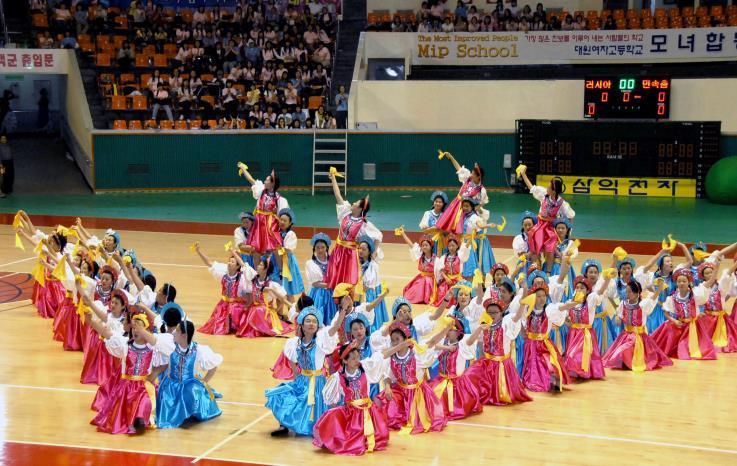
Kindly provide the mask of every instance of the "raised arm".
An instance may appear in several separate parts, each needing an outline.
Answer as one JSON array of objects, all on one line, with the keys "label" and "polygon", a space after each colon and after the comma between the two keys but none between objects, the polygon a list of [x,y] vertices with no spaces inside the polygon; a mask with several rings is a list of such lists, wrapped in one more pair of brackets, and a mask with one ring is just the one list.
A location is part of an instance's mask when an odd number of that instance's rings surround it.
[{"label": "raised arm", "polygon": [[338,314],[337,318],[334,323],[330,328],[328,333],[331,337],[335,335],[339,330],[343,324],[343,321],[345,317],[346,313],[346,309],[341,307]]},{"label": "raised arm", "polygon": [[[476,344],[481,333],[482,332],[489,329],[490,328],[490,324],[480,324],[471,334],[469,338],[466,342],[467,346],[472,346]],[[519,307],[522,308],[522,306]]]},{"label": "raised arm", "polygon": [[445,312],[447,306],[452,298],[453,294],[452,290],[449,290],[444,297],[443,301],[441,302],[439,307],[434,311],[429,311],[432,313],[429,317],[430,321],[434,321],[441,317]]},{"label": "raised arm", "polygon": [[241,268],[245,267],[245,264],[240,255],[235,249],[231,248],[230,253],[235,259],[238,264]]},{"label": "raised arm", "polygon": [[401,236],[405,242],[408,246],[413,247],[414,244],[406,234],[404,230],[404,228],[402,225],[400,232],[401,230]]},{"label": "raised arm", "polygon": [[568,275],[570,268],[570,256],[564,254],[562,261],[561,269],[558,276],[557,282],[562,285],[564,281]]},{"label": "raised arm", "polygon": [[669,252],[667,249],[663,249],[660,251],[647,262],[643,267],[643,271],[645,272],[649,272],[649,271],[657,262],[660,258],[660,257]]},{"label": "raised arm", "polygon": [[690,268],[693,264],[693,257],[690,252],[688,248],[684,243],[678,242],[677,244],[681,249],[686,259],[686,265]]},{"label": "raised arm", "polygon": [[101,322],[106,323],[108,319],[108,313],[105,311],[99,308],[97,304],[85,293],[83,291],[79,282],[77,282],[77,290],[82,299],[84,303],[97,317]]},{"label": "raised arm", "polygon": [[86,229],[83,225],[82,222],[81,218],[77,217],[73,228],[77,231],[80,236],[80,240],[84,243],[86,243],[92,236]]},{"label": "raised arm", "polygon": [[366,310],[370,312],[371,311],[377,307],[382,301],[389,291],[388,287],[385,288],[387,289],[382,289],[382,293],[374,300],[368,303],[366,303]]},{"label": "raised arm", "polygon": [[445,152],[445,157],[451,162],[453,166],[456,171],[460,170],[462,168],[461,166],[450,152]]},{"label": "raised arm", "polygon": [[105,339],[110,338],[113,334],[111,330],[101,321],[94,319],[88,319],[89,323],[91,327],[95,330],[95,332]]},{"label": "raised arm", "polygon": [[343,198],[335,176],[334,174],[330,173],[329,172],[328,176],[330,179],[332,186],[334,195],[336,199],[336,203],[338,204],[342,204],[346,201]]},{"label": "raised arm", "polygon": [[527,176],[526,172],[526,168],[520,171],[522,172],[520,173],[525,184],[529,190],[533,190],[532,189],[534,186],[531,182]]},{"label": "raised arm", "polygon": [[201,251],[199,242],[195,242],[194,247],[196,252],[202,260],[207,267],[212,267],[212,261]]},{"label": "raised arm", "polygon": [[239,162],[238,165],[239,170],[250,184],[253,185],[256,181],[249,172],[245,164]]}]

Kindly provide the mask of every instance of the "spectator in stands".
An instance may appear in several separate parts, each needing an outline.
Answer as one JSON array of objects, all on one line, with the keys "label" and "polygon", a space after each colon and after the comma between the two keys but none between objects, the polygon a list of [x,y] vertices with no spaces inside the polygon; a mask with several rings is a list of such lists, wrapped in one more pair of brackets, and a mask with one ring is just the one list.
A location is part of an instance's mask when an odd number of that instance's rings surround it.
[{"label": "spectator in stands", "polygon": [[125,41],[122,46],[118,52],[117,57],[117,61],[118,65],[121,70],[126,70],[130,69],[135,59],[135,52],[129,42]]},{"label": "spectator in stands", "polygon": [[526,4],[518,14],[518,19],[520,19],[524,18],[528,20],[528,22],[532,20],[533,16],[533,14],[530,6]]},{"label": "spectator in stands", "polygon": [[70,11],[65,3],[60,3],[54,11],[53,24],[54,29],[60,31],[64,31],[70,28],[72,21],[72,15]]},{"label": "spectator in stands", "polygon": [[221,92],[221,96],[223,107],[226,113],[229,117],[233,118],[237,116],[238,100],[238,91],[233,87],[234,81],[228,80],[225,87]]},{"label": "spectator in stands", "polygon": [[282,105],[281,112],[277,117],[277,127],[281,128],[285,128],[291,126],[292,122],[292,117],[290,113],[288,113],[288,109]]},{"label": "spectator in stands", "polygon": [[69,31],[66,31],[63,38],[60,43],[60,47],[64,49],[76,49],[80,47],[75,37],[73,37]]},{"label": "spectator in stands", "polygon": [[401,17],[397,15],[395,15],[391,25],[391,32],[407,32],[408,30]]},{"label": "spectator in stands", "polygon": [[513,16],[516,17],[518,16],[519,8],[517,2],[517,0],[510,0],[508,8]]},{"label": "spectator in stands", "polygon": [[[445,5],[442,1],[438,0],[430,9],[430,15],[433,20],[441,21],[445,15]],[[452,32],[450,31],[443,31],[446,32]]]},{"label": "spectator in stands", "polygon": [[154,103],[152,116],[151,119],[158,121],[158,113],[160,108],[163,108],[166,113],[168,120],[172,121],[174,120],[172,112],[170,103],[171,99],[170,95],[168,91],[168,84],[162,83],[153,94]]},{"label": "spectator in stands", "polygon": [[531,25],[531,30],[536,31],[542,31],[546,30],[547,25],[546,21],[543,20],[537,12],[533,14],[533,19]]},{"label": "spectator in stands", "polygon": [[301,127],[304,127],[306,121],[309,117],[309,111],[306,109],[303,110],[301,106],[297,105],[292,115],[293,122],[295,121],[299,121]]},{"label": "spectator in stands", "polygon": [[315,128],[320,129],[327,129],[329,126],[329,117],[325,110],[324,106],[320,105],[317,110],[315,114]]},{"label": "spectator in stands", "polygon": [[542,3],[537,3],[535,13],[539,16],[540,20],[547,23],[547,14]]},{"label": "spectator in stands", "polygon": [[454,32],[454,27],[453,23],[451,23],[450,17],[445,17],[441,28],[442,32],[447,33]]},{"label": "spectator in stands", "polygon": [[553,16],[550,20],[547,25],[547,30],[558,31],[556,30],[561,30],[561,24],[557,16]]},{"label": "spectator in stands", "polygon": [[469,22],[467,27],[467,31],[470,32],[476,32],[480,31],[481,26],[478,21],[477,17],[472,17]]},{"label": "spectator in stands", "polygon": [[75,10],[74,19],[76,27],[76,31],[77,35],[82,34],[86,34],[89,28],[88,19],[88,11],[83,8],[81,4],[77,4]]},{"label": "spectator in stands", "polygon": [[457,5],[454,13],[456,17],[461,17],[466,18],[467,16],[468,10],[463,1],[459,0],[457,3]]},{"label": "spectator in stands", "polygon": [[475,17],[477,19],[477,23],[481,21],[481,15],[479,14],[475,5],[472,5],[469,10],[466,18],[465,18],[469,23],[471,19]]},{"label": "spectator in stands", "polygon": [[128,17],[132,22],[134,28],[144,28],[145,26],[146,15],[145,10],[141,7],[137,1],[132,1],[129,8],[128,13]]},{"label": "spectator in stands", "polygon": [[530,25],[526,17],[523,17],[519,19],[518,26],[518,31],[523,32],[528,32],[530,29]]},{"label": "spectator in stands", "polygon": [[31,0],[30,3],[30,9],[32,13],[44,13],[48,9],[48,5],[46,0]]},{"label": "spectator in stands", "polygon": [[324,67],[328,67],[332,64],[332,59],[330,51],[328,47],[324,44],[320,44],[313,54],[312,59],[314,62],[319,64]]},{"label": "spectator in stands", "polygon": [[607,30],[616,30],[616,24],[612,15],[608,15],[602,29]]},{"label": "spectator in stands", "polygon": [[488,15],[485,15],[483,21],[479,26],[479,31],[484,32],[491,32],[495,30],[494,24],[492,21],[492,16]]},{"label": "spectator in stands", "polygon": [[578,31],[587,29],[587,23],[581,14],[577,15],[575,21],[573,25],[573,29]]},{"label": "spectator in stands", "polygon": [[12,193],[14,181],[14,163],[11,149],[8,143],[7,136],[3,133],[0,137],[0,179],[2,179],[2,183],[0,185],[0,198],[4,198]]},{"label": "spectator in stands", "polygon": [[571,14],[567,15],[566,16],[561,26],[561,30],[564,31],[570,31],[574,29],[573,22],[573,18]]},{"label": "spectator in stands", "polygon": [[339,90],[335,97],[336,113],[336,127],[342,129],[346,129],[347,125],[348,107],[348,96],[345,91],[345,86],[340,84]]},{"label": "spectator in stands", "polygon": [[417,18],[419,23],[425,23],[425,22],[430,20],[431,18],[429,5],[427,1],[422,1],[419,13],[418,14],[418,18]]}]

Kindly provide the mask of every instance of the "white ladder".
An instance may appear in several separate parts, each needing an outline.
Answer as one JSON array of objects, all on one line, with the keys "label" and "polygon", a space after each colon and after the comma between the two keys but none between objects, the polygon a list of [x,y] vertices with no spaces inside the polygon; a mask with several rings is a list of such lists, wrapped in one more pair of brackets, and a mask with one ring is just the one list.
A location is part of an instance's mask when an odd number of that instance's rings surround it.
[{"label": "white ladder", "polygon": [[312,193],[313,197],[315,193],[315,188],[330,187],[332,186],[328,176],[330,167],[333,166],[346,177],[344,178],[337,178],[337,183],[342,188],[345,196],[347,189],[347,173],[348,139],[347,132],[335,132],[313,131],[312,180]]}]

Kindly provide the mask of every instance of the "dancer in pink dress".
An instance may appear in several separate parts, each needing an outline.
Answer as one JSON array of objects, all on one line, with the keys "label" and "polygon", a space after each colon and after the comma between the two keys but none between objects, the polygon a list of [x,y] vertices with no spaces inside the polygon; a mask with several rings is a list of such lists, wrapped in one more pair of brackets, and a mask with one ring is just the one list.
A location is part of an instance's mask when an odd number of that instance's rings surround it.
[{"label": "dancer in pink dress", "polygon": [[243,272],[245,280],[244,286],[245,292],[249,297],[248,302],[244,310],[244,316],[235,336],[249,338],[260,337],[285,336],[294,332],[294,326],[288,322],[286,317],[282,318],[282,309],[289,309],[291,304],[286,298],[286,291],[279,282],[271,279],[274,267],[273,263],[269,261],[267,257],[262,257],[258,263],[255,270],[246,264],[244,265]]},{"label": "dancer in pink dress", "polygon": [[243,272],[245,265],[240,255],[234,250],[230,250],[227,264],[210,260],[201,250],[199,242],[195,242],[194,247],[196,252],[207,266],[209,271],[215,279],[221,283],[221,297],[207,322],[199,329],[200,333],[215,335],[226,335],[236,332],[245,317],[245,304],[247,280],[244,276]]},{"label": "dancer in pink dress", "polygon": [[712,341],[716,347],[720,347],[723,353],[737,352],[737,325],[727,314],[725,310],[727,306],[726,302],[731,289],[735,282],[735,270],[737,270],[737,260],[730,269],[723,272],[718,281],[717,276],[719,265],[713,262],[703,262],[698,268],[699,278],[710,293],[704,306],[704,315],[700,318],[705,321],[708,332],[712,337]]},{"label": "dancer in pink dress", "polygon": [[533,185],[523,169],[521,176],[534,198],[540,202],[540,207],[538,215],[538,222],[527,232],[529,249],[531,255],[530,260],[534,262],[543,254],[545,258],[544,271],[551,274],[554,262],[554,255],[558,241],[558,237],[552,223],[558,218],[564,218],[571,222],[575,216],[575,212],[570,206],[560,195],[563,191],[562,181],[558,178],[552,179],[548,187]]},{"label": "dancer in pink dress", "polygon": [[658,288],[646,298],[642,300],[642,287],[637,280],[626,281],[626,298],[620,302],[617,308],[617,315],[624,325],[624,329],[612,344],[602,358],[604,366],[611,369],[622,369],[626,368],[636,372],[649,371],[673,364],[669,357],[665,354],[647,332],[645,325],[647,317],[653,310],[657,304],[659,294],[666,289],[667,284],[661,280]]},{"label": "dancer in pink dress", "polygon": [[344,200],[342,196],[334,174],[330,173],[330,177],[336,201],[337,216],[339,224],[339,229],[333,250],[330,254],[326,279],[327,288],[334,289],[340,283],[348,283],[354,285],[358,282],[360,274],[360,265],[358,255],[358,238],[364,236],[374,241],[374,255],[379,259],[383,258],[383,254],[380,248],[380,244],[383,238],[382,233],[370,222],[366,218],[370,208],[368,196],[351,204]]},{"label": "dancer in pink dress", "polygon": [[[454,234],[449,234],[446,238],[446,249],[441,256],[436,258],[434,266],[435,279],[438,284],[436,300],[430,304],[433,306],[439,306],[443,299],[447,294],[458,282],[462,280],[462,272],[464,265],[470,257],[470,248],[468,242],[461,243],[458,237]],[[454,300],[449,304],[455,304]]]},{"label": "dancer in pink dress", "polygon": [[428,236],[423,234],[418,243],[413,243],[402,230],[402,236],[405,241],[410,247],[410,255],[413,261],[417,262],[417,265],[419,273],[406,285],[403,291],[403,296],[409,301],[414,304],[430,304],[437,301],[438,285],[434,271],[436,257],[433,252],[433,240]]},{"label": "dancer in pink dress", "polygon": [[484,171],[476,162],[472,170],[468,170],[465,166],[461,166],[450,153],[446,152],[442,155],[451,161],[456,171],[459,181],[462,185],[457,196],[451,201],[435,224],[436,229],[450,233],[454,233],[459,235],[463,234],[464,222],[462,204],[463,199],[471,200],[479,210],[483,210],[481,207],[489,202],[488,196],[485,188],[482,183],[483,181]]}]

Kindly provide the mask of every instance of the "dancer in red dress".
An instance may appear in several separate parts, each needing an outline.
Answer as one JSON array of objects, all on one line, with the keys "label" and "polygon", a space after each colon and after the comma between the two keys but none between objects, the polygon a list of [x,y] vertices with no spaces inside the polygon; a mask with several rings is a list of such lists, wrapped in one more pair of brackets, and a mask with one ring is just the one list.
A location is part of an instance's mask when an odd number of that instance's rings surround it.
[{"label": "dancer in red dress", "polygon": [[96,284],[95,277],[97,269],[97,265],[87,253],[81,251],[72,258],[65,254],[62,259],[67,267],[66,278],[61,281],[67,292],[67,296],[61,309],[55,318],[54,327],[54,339],[63,343],[64,351],[80,351],[84,349],[87,343],[88,331],[85,325],[85,315],[84,302],[76,287],[78,280],[84,284],[80,287],[89,298],[93,297]]},{"label": "dancer in red dress", "polygon": [[701,318],[704,322],[715,346],[721,348],[722,353],[737,352],[737,326],[733,320],[729,318],[725,310],[728,294],[734,283],[734,275],[737,268],[737,260],[730,269],[723,271],[721,278],[717,281],[718,263],[704,262],[698,267],[698,274],[700,280],[709,293],[707,300],[704,306],[704,314]]},{"label": "dancer in red dress", "polygon": [[438,285],[434,271],[436,257],[433,252],[433,241],[429,236],[424,235],[420,238],[419,243],[413,243],[407,236],[405,232],[401,229],[401,234],[406,243],[410,246],[410,255],[413,261],[418,263],[418,269],[419,273],[406,285],[403,291],[403,296],[409,301],[414,304],[430,304],[437,301]]},{"label": "dancer in red dress", "polygon": [[667,320],[651,336],[666,355],[679,359],[690,359],[711,360],[716,359],[716,352],[706,320],[702,318],[698,308],[707,302],[709,295],[709,290],[703,286],[692,287],[693,276],[689,267],[681,267],[673,272],[673,279],[676,285],[676,289],[665,301],[663,308]]},{"label": "dancer in red dress", "polygon": [[[80,383],[103,385],[113,373],[118,370],[119,361],[104,350],[104,343],[91,325],[86,350],[84,354],[84,361],[80,379]],[[86,314],[85,320],[89,322],[93,315],[113,333],[124,333],[123,323],[128,313],[129,296],[124,290],[112,290],[106,307],[101,300],[92,301],[88,296],[82,294],[81,284],[78,288],[84,303]]]},{"label": "dancer in red dress", "polygon": [[239,171],[251,185],[253,197],[257,201],[254,212],[255,220],[249,234],[248,243],[253,249],[253,261],[257,264],[261,256],[277,249],[282,246],[282,242],[277,215],[280,210],[289,208],[289,203],[278,191],[281,181],[273,169],[264,181],[254,179],[245,164],[238,163]]},{"label": "dancer in red dress", "polygon": [[521,323],[525,309],[519,303],[520,297],[524,294],[524,290],[520,290],[509,307],[505,302],[495,295],[485,299],[484,304],[487,313],[491,319],[491,323],[481,323],[465,343],[476,353],[483,355],[465,372],[476,386],[480,394],[480,400],[481,404],[498,405],[505,405],[533,400],[526,392],[512,357],[512,344],[521,330]]},{"label": "dancer in red dress", "polygon": [[248,338],[278,336],[286,336],[294,331],[294,326],[282,318],[282,309],[289,309],[291,304],[286,298],[286,292],[280,283],[271,279],[275,265],[265,256],[257,263],[256,270],[244,263],[243,272],[245,280],[244,285],[245,293],[250,297],[244,311],[244,315],[236,333],[236,337],[244,337]]},{"label": "dancer in red dress", "polygon": [[360,275],[360,267],[358,255],[358,238],[365,236],[374,241],[374,256],[379,259],[383,258],[383,253],[379,247],[383,237],[382,233],[370,222],[365,220],[370,208],[368,196],[351,204],[343,199],[334,174],[330,173],[330,177],[336,201],[337,216],[339,224],[339,229],[333,250],[330,254],[326,279],[327,288],[334,289],[340,283],[348,283],[356,286]]},{"label": "dancer in red dress", "polygon": [[236,332],[244,319],[247,279],[244,275],[244,269],[245,265],[240,255],[234,250],[229,251],[228,263],[226,264],[211,260],[201,251],[199,242],[196,242],[193,247],[204,263],[209,267],[209,271],[216,280],[220,281],[221,287],[221,297],[207,322],[199,329],[200,333],[215,335],[226,335]]},{"label": "dancer in red dress", "polygon": [[658,288],[646,298],[642,300],[642,287],[637,280],[626,281],[626,298],[619,303],[617,310],[617,315],[624,325],[624,329],[612,344],[602,358],[604,366],[611,369],[622,369],[626,368],[636,372],[649,371],[673,364],[669,357],[665,354],[647,332],[645,326],[646,319],[656,306],[659,294],[666,289],[667,284],[660,280]]},{"label": "dancer in red dress", "polygon": [[[457,196],[450,203],[436,222],[435,227],[439,230],[460,235],[464,233],[464,220],[462,208],[462,203],[463,199],[471,200],[480,212],[483,210],[483,205],[487,204],[489,200],[486,190],[482,183],[483,181],[484,171],[478,164],[474,164],[473,170],[468,170],[465,166],[461,166],[450,153],[446,152],[441,155],[451,161],[456,171],[459,181],[462,185]],[[488,214],[484,218],[488,219]]]},{"label": "dancer in red dress", "polygon": [[[435,278],[438,285],[436,300],[430,304],[433,306],[439,306],[442,300],[447,294],[462,278],[461,272],[465,263],[470,258],[470,248],[467,242],[461,243],[456,235],[450,233],[446,239],[446,250],[441,257],[436,258],[434,269]],[[455,304],[454,300],[449,304]]]},{"label": "dancer in red dress", "polygon": [[554,255],[558,241],[558,237],[552,223],[558,218],[564,218],[570,221],[575,217],[575,212],[570,206],[560,195],[563,190],[562,181],[558,178],[552,179],[548,187],[533,185],[527,176],[525,170],[521,170],[521,176],[534,198],[540,202],[540,207],[538,215],[538,221],[528,232],[528,243],[531,256],[530,260],[535,263],[543,253],[545,257],[544,269],[548,274],[552,273],[554,261]]},{"label": "dancer in red dress", "polygon": [[[367,452],[385,450],[389,440],[389,430],[384,412],[378,405],[374,404],[369,395],[370,384],[378,383],[382,378],[382,364],[364,364],[367,360],[363,358],[358,344],[355,340],[350,343],[344,344],[338,349],[343,368],[331,376],[323,389],[323,397],[326,404],[335,405],[342,401],[342,406],[338,406],[326,411],[313,427],[313,445],[326,449],[335,454],[352,455],[361,455]],[[381,354],[371,357],[371,359],[381,359]]]},{"label": "dancer in red dress", "polygon": [[[425,380],[425,370],[434,363],[433,351],[415,345],[409,327],[399,321],[395,321],[390,327],[391,347],[383,350],[383,357],[389,359],[388,369],[385,378],[385,389],[377,398],[385,410],[389,428],[393,430],[400,430],[400,434],[416,434],[433,431],[438,432],[445,428],[447,421],[442,404]],[[440,333],[428,341],[428,346],[433,346],[442,338]]]}]

